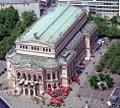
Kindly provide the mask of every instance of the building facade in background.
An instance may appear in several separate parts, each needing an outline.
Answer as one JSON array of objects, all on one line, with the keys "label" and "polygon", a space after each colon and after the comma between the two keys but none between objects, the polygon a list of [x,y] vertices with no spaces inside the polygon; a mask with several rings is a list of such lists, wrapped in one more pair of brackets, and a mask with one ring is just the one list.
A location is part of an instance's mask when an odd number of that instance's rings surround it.
[{"label": "building facade in background", "polygon": [[39,20],[32,25],[30,29],[29,29],[18,38],[15,43],[15,48],[9,51],[7,55],[6,56],[7,66],[7,70],[15,79],[15,88],[18,88],[17,91],[22,94],[34,96],[47,92],[48,88],[56,89],[59,85],[68,86],[71,82],[71,76],[76,73],[76,68],[85,58],[89,59],[91,58],[91,54],[93,53],[97,43],[98,38],[97,35],[97,27],[95,23],[91,22],[89,22],[87,17],[85,13],[80,8],[72,6],[64,5],[57,5],[56,7],[50,8],[46,15],[42,16]]},{"label": "building facade in background", "polygon": [[47,1],[39,0],[0,0],[0,9],[8,8],[8,7],[12,6],[17,10],[18,10],[19,15],[21,16],[22,13],[26,11],[34,11],[35,15],[36,13],[37,18],[41,18],[40,17],[43,11],[47,9],[47,4],[48,2]]},{"label": "building facade in background", "polygon": [[104,15],[111,16],[120,16],[120,0],[58,0],[59,3],[70,3],[68,4],[79,6],[87,10],[88,11],[90,11],[97,14],[98,15],[106,16]]}]

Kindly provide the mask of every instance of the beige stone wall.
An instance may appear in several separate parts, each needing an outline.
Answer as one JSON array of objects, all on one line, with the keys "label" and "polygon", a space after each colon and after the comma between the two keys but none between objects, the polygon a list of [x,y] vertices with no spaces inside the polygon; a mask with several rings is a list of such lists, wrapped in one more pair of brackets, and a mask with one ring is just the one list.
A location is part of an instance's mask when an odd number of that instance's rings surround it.
[{"label": "beige stone wall", "polygon": [[[41,43],[36,42],[36,44],[33,40],[33,42],[28,42],[24,43],[20,42],[21,43],[16,43],[16,49],[15,47],[16,52],[20,54],[33,55],[45,57],[50,57],[55,58],[55,53],[54,46],[46,45],[45,45]],[[27,45],[27,50],[26,48]],[[23,47],[24,45],[24,49]],[[35,48],[37,49],[34,49]]]}]

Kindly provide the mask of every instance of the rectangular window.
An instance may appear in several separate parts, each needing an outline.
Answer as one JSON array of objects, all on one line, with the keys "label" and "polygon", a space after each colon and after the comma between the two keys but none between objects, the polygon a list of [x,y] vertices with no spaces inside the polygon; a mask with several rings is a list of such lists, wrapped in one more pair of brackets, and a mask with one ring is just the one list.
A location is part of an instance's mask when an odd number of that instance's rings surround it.
[{"label": "rectangular window", "polygon": [[49,49],[49,52],[51,52],[51,49]]},{"label": "rectangular window", "polygon": [[34,50],[36,50],[36,47],[34,47]]},{"label": "rectangular window", "polygon": [[26,49],[28,49],[28,46],[26,46]]},{"label": "rectangular window", "polygon": [[45,48],[43,48],[43,51],[45,51]]},{"label": "rectangular window", "polygon": [[48,49],[46,47],[46,52],[48,52]]},{"label": "rectangular window", "polygon": [[37,47],[37,50],[39,50],[39,47]]}]

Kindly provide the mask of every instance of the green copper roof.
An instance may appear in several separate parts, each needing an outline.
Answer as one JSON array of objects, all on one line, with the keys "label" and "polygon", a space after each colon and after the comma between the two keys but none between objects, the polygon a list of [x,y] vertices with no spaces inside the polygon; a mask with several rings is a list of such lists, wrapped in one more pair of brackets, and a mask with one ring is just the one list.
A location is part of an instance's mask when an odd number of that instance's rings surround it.
[{"label": "green copper roof", "polygon": [[59,65],[59,63],[57,59],[45,57],[33,56],[28,55],[16,54],[16,52],[13,52],[12,55],[11,59],[15,62],[20,66],[24,67],[28,66],[33,67],[43,67],[48,68],[46,67],[50,68],[55,67]]},{"label": "green copper roof", "polygon": [[39,19],[29,30],[24,33],[21,39],[24,41],[31,40],[35,38],[41,42],[45,43],[52,44],[56,43],[60,38],[62,35],[60,34],[64,34],[65,30],[66,32],[67,30],[77,19],[77,17],[81,15],[82,11],[80,8],[71,6],[63,5],[57,5],[57,6],[50,9],[47,14]]}]

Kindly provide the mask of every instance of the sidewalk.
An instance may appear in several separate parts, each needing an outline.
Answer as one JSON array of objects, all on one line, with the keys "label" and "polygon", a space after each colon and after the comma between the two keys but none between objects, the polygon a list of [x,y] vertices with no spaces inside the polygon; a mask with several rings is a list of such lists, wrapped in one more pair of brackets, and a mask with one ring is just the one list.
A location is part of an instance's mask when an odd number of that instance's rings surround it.
[{"label": "sidewalk", "polygon": [[[88,98],[86,99],[87,98],[82,98],[82,100],[79,100],[78,97],[79,91],[81,86],[82,87],[84,84],[92,74],[94,74],[95,65],[97,64],[103,54],[106,52],[107,48],[108,47],[104,47],[104,46],[99,49],[101,50],[99,50],[94,54],[95,58],[94,58],[87,62],[90,62],[86,64],[88,64],[85,69],[79,77],[80,81],[80,87],[78,84],[74,83],[72,85],[73,91],[71,91],[71,92],[65,100],[65,106],[60,107],[63,108],[85,108],[86,102],[85,104],[85,100],[90,100],[90,101],[92,100]],[[95,100],[99,105],[101,104],[100,100]],[[99,53],[102,52],[102,55]],[[95,64],[93,63],[94,61],[95,63]],[[95,104],[94,107],[96,106]],[[86,73],[87,71],[87,75]]]}]

